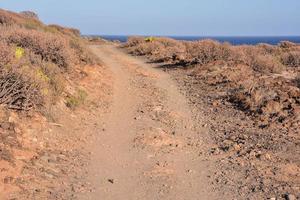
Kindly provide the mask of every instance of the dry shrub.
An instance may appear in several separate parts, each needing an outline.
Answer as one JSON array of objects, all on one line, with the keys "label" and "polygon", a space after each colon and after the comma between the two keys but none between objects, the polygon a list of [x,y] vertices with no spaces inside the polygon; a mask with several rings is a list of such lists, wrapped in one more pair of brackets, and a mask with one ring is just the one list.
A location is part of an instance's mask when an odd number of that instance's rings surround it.
[{"label": "dry shrub", "polygon": [[172,61],[176,63],[179,62],[179,63],[184,61],[185,59],[186,52],[185,47],[184,45],[180,45],[176,46],[171,46],[163,47],[162,45],[160,49],[157,49],[151,53],[151,60],[157,62],[167,62]]},{"label": "dry shrub", "polygon": [[230,100],[239,108],[249,113],[254,114],[255,117],[265,124],[269,124],[274,122],[285,123],[289,123],[293,117],[298,115],[293,111],[298,109],[300,105],[299,101],[300,95],[300,89],[290,84],[289,81],[281,77],[275,78],[263,77],[257,79],[252,87],[241,87],[235,90],[231,93]]},{"label": "dry shrub", "polygon": [[237,46],[232,47],[231,58],[231,60],[235,62],[236,63],[242,63],[252,67],[255,71],[262,73],[278,73],[282,72],[285,68],[282,64],[278,58],[278,56],[280,52],[278,48],[274,46],[265,44],[260,44],[256,46],[245,45]]},{"label": "dry shrub", "polygon": [[300,67],[300,51],[292,51],[290,52],[286,52],[282,54],[281,58],[281,62],[285,65],[291,67]]},{"label": "dry shrub", "polygon": [[0,25],[12,25],[13,24],[13,20],[10,16],[4,15],[0,15]]},{"label": "dry shrub", "polygon": [[262,85],[258,86],[250,90],[243,88],[236,90],[230,98],[230,99],[237,107],[250,114],[256,117],[263,125],[267,125],[272,122],[282,122],[287,116],[288,111],[291,110],[289,105],[285,107],[280,96],[280,91],[275,88],[269,88]]},{"label": "dry shrub", "polygon": [[234,53],[232,55],[232,60],[236,61],[234,62],[242,63],[247,65],[252,66],[253,60],[255,60],[256,57],[260,55],[261,56],[267,55],[266,50],[265,52],[263,48],[260,48],[257,46],[243,45],[239,45],[241,46],[233,46],[232,48]]},{"label": "dry shrub", "polygon": [[174,39],[163,37],[155,37],[157,38],[153,38],[153,40],[158,42],[165,46],[166,47],[171,47],[180,46],[182,42]]},{"label": "dry shrub", "polygon": [[4,42],[1,42],[0,40],[0,67],[2,68],[6,66],[10,63],[11,63],[14,58],[13,49],[8,45]]},{"label": "dry shrub", "polygon": [[49,30],[51,32],[58,32],[68,35],[73,36],[80,37],[81,34],[79,30],[74,28],[69,28],[60,26],[55,24],[50,24],[52,25],[48,25],[46,29],[47,30]]},{"label": "dry shrub", "polygon": [[25,16],[22,14],[20,14],[0,9],[0,25],[13,26],[11,25],[18,26],[30,29],[42,30],[44,27],[44,26],[39,20],[34,17],[31,17]]},{"label": "dry shrub", "polygon": [[283,71],[284,70],[284,66],[274,57],[270,55],[257,55],[255,56],[254,56],[252,61],[251,62],[251,67],[256,71],[266,73],[279,73]]},{"label": "dry shrub", "polygon": [[199,64],[203,65],[212,62],[219,60],[228,60],[232,52],[229,44],[222,44],[216,41],[210,40],[206,40],[195,42],[188,42],[178,41],[173,39],[167,38],[154,38],[153,41],[147,41],[143,38],[139,37],[128,38],[128,41],[125,46],[128,48],[129,52],[135,55],[145,55],[150,56],[151,59],[158,62],[167,62],[172,61],[176,63],[178,62],[182,63]]},{"label": "dry shrub", "polygon": [[143,37],[132,36],[134,37],[129,37],[126,43],[123,47],[127,47],[125,48],[131,47],[135,47],[140,44],[145,42],[145,41]]},{"label": "dry shrub", "polygon": [[152,42],[147,42],[139,43],[138,45],[131,49],[129,49],[129,52],[134,55],[141,56],[147,55],[150,56],[156,54],[160,52],[160,49],[162,49],[165,47],[162,44],[156,41]]},{"label": "dry shrub", "polygon": [[280,54],[280,50],[277,46],[271,45],[269,44],[261,43],[256,46],[261,49],[263,50],[261,51],[267,54],[273,55],[277,55]]},{"label": "dry shrub", "polygon": [[273,91],[263,87],[247,88],[249,89],[245,88],[241,88],[236,90],[232,93],[231,99],[237,106],[243,110],[252,112],[253,113],[261,113],[262,111],[263,106],[269,101],[275,99],[276,95],[277,94]]},{"label": "dry shrub", "polygon": [[74,52],[76,55],[74,59],[76,59],[77,60],[77,64],[95,64],[100,62],[97,56],[96,56],[87,48],[85,43],[81,40],[77,38],[74,38],[70,40],[70,49],[71,47],[74,51]]},{"label": "dry shrub", "polygon": [[281,41],[278,45],[280,48],[287,49],[297,46],[295,43],[288,41]]},{"label": "dry shrub", "polygon": [[10,71],[2,71],[1,75],[0,76],[0,104],[6,105],[7,107],[11,109],[24,110],[29,110],[33,108],[42,104],[42,100],[38,85],[37,85],[29,79],[31,78],[26,77],[23,75],[16,72]]},{"label": "dry shrub", "polygon": [[[8,108],[20,110],[28,110],[37,108],[41,111],[46,110],[54,103],[63,96],[66,80],[65,76],[70,74],[74,75],[78,72],[72,69],[72,65],[81,65],[98,63],[98,59],[89,51],[84,42],[80,37],[80,32],[76,29],[66,28],[56,25],[47,26],[40,22],[35,14],[30,12],[25,12],[18,14],[0,9],[0,100],[0,104],[6,105]],[[71,72],[66,70],[70,68]]]},{"label": "dry shrub", "polygon": [[183,60],[185,55],[185,45],[181,42],[172,39],[160,37],[155,38],[147,39],[140,37],[130,37],[124,47],[127,47],[130,53],[134,55],[142,56],[145,55],[149,57],[152,61],[157,62],[167,62],[172,61],[177,62]]},{"label": "dry shrub", "polygon": [[231,50],[228,44],[222,44],[216,41],[210,40],[204,40],[200,41],[187,43],[187,50],[188,62],[189,62],[202,65],[212,62],[220,60],[224,60],[224,61],[229,59],[231,54]]},{"label": "dry shrub", "polygon": [[67,73],[55,64],[50,62],[46,62],[42,60],[41,56],[35,54],[27,51],[23,57],[15,64],[13,69],[17,71],[22,74],[26,74],[32,81],[39,85],[42,92],[46,100],[53,102],[63,93],[65,86],[65,81],[64,74]]},{"label": "dry shrub", "polygon": [[41,56],[42,60],[47,62],[51,62],[56,64],[62,68],[67,68],[71,64],[72,58],[72,52],[69,46],[67,39],[60,36],[33,30],[27,30],[14,27],[9,28],[5,28],[1,27],[0,30],[0,40],[8,43],[9,44],[18,46],[23,48],[28,49],[36,54]]},{"label": "dry shrub", "polygon": [[159,38],[155,38],[154,40],[160,44],[160,48],[153,52],[152,51],[151,59],[152,61],[159,62],[167,62],[172,61],[176,63],[180,62],[178,63],[184,62],[184,61],[186,57],[186,45],[182,42],[172,39],[168,38],[164,38],[163,37]]},{"label": "dry shrub", "polygon": [[14,14],[11,13],[2,9],[0,9],[0,25],[11,25],[17,22],[17,20]]},{"label": "dry shrub", "polygon": [[[274,122],[286,123],[292,121],[299,114],[295,113],[300,110],[300,82],[299,76],[292,82],[288,77],[297,71],[300,64],[300,46],[290,42],[282,42],[277,46],[266,44],[233,46],[227,43],[222,43],[211,40],[206,40],[190,42],[186,41],[178,41],[166,38],[156,38],[147,42],[144,38],[137,37],[130,38],[125,46],[132,53],[136,55],[144,55],[153,60],[159,62],[164,62],[173,65],[189,66],[195,68],[188,74],[210,87],[227,95],[221,96],[225,100],[229,100],[234,103],[237,107],[250,114],[260,121],[265,123]],[[287,71],[283,74],[277,74],[284,71]],[[293,68],[286,70],[288,66]]]}]

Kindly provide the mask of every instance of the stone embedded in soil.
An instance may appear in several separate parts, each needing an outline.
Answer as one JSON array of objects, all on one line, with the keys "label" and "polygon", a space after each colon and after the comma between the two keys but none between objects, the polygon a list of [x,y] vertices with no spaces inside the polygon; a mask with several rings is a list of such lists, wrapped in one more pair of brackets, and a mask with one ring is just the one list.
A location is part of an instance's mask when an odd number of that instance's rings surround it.
[{"label": "stone embedded in soil", "polygon": [[296,197],[292,194],[286,194],[285,197],[286,200],[296,200]]},{"label": "stone embedded in soil", "polygon": [[114,184],[114,179],[108,179],[108,183],[109,182],[112,184]]}]

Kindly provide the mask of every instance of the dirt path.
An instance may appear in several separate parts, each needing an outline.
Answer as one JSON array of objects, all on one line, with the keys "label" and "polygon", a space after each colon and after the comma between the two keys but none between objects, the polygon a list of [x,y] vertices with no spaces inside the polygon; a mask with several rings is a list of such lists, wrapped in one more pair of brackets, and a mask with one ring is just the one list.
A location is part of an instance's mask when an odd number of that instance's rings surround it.
[{"label": "dirt path", "polygon": [[90,193],[81,195],[80,199],[126,199],[130,200],[135,199],[181,199],[191,200],[196,199],[218,199],[209,183],[209,176],[213,170],[212,166],[202,153],[205,148],[205,130],[198,127],[184,97],[180,93],[168,74],[124,53],[116,47],[111,45],[91,46],[94,53],[113,71],[114,87],[113,100],[110,113],[106,116],[105,128],[101,130],[91,146],[91,161],[89,165],[87,178],[93,188]]}]

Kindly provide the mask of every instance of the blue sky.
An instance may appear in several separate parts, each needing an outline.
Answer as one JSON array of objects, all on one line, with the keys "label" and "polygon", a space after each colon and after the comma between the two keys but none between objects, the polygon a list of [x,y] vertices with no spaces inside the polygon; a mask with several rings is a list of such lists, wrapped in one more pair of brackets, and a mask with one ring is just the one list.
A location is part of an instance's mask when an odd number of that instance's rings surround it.
[{"label": "blue sky", "polygon": [[79,0],[0,0],[0,8],[16,11],[31,10],[37,12],[44,23],[54,23],[79,28],[83,34],[131,35],[189,35],[212,36],[251,36],[258,35],[262,36],[285,35],[300,35],[300,0],[153,0],[149,1],[141,0],[87,0],[83,1]]}]

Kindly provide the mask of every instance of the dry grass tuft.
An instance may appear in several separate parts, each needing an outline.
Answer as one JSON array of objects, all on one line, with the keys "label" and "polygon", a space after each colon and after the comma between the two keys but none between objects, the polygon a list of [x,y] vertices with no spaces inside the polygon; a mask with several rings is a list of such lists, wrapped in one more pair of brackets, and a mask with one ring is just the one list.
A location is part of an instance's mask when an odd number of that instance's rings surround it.
[{"label": "dry grass tuft", "polygon": [[287,52],[282,55],[281,59],[283,64],[290,67],[296,67],[294,68],[300,67],[300,51],[290,51],[292,52]]},{"label": "dry grass tuft", "polygon": [[273,73],[279,73],[281,72],[286,68],[280,63],[281,62],[272,56],[270,55],[257,55],[255,56],[254,56],[251,62],[251,65],[253,69],[259,72],[266,73],[270,72]]}]

